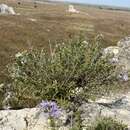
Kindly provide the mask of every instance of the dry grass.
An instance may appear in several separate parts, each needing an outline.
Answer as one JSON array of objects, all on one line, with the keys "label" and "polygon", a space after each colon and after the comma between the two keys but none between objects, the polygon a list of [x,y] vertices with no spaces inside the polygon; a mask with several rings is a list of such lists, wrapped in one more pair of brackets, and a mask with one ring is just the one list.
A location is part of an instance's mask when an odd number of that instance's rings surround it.
[{"label": "dry grass", "polygon": [[[53,42],[66,40],[80,34],[80,32],[83,32],[85,36],[92,37],[100,33],[104,34],[105,38],[106,46],[115,44],[120,39],[130,34],[130,12],[120,11],[103,10],[91,7],[79,6],[77,4],[76,8],[82,12],[78,14],[70,14],[66,11],[69,5],[65,4],[38,4],[36,9],[33,3],[22,2],[19,6],[15,0],[0,0],[0,3],[5,3],[9,5],[14,7],[16,12],[22,14],[18,16],[10,16],[8,15],[4,16],[0,15],[0,81],[4,80],[6,76],[5,67],[8,63],[10,63],[13,57],[16,52],[32,48],[37,48],[48,47],[48,42],[49,40]],[[29,19],[36,19],[36,21],[32,21]]]}]

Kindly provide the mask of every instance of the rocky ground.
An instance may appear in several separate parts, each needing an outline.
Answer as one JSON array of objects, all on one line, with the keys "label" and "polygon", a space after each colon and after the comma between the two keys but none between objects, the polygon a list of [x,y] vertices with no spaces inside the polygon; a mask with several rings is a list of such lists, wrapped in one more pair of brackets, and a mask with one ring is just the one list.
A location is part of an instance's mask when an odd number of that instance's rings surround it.
[{"label": "rocky ground", "polygon": [[[127,124],[130,129],[130,92],[126,93],[128,94],[123,95],[123,94],[113,97],[105,97],[98,100],[94,102],[84,103],[83,103],[79,109],[80,110],[84,113],[81,114],[81,117],[83,121],[83,125],[87,127],[95,122],[97,118],[104,116],[107,117],[111,117],[115,118],[120,121],[121,121],[125,124]],[[25,108],[27,109],[15,110],[6,110],[0,111],[0,130],[44,130],[42,129],[47,130],[49,129],[49,124],[45,113],[39,108]],[[59,118],[61,121],[61,123],[59,125],[59,130],[69,130],[69,126],[64,126],[64,125],[68,118],[68,113],[64,111],[63,110]]]},{"label": "rocky ground", "polygon": [[[79,108],[79,109],[82,113],[81,114],[81,118],[83,121],[83,126],[88,126],[92,124],[96,121],[97,118],[102,117],[111,117],[115,118],[120,121],[121,121],[125,124],[127,124],[129,128],[130,126],[130,92],[128,89],[128,92],[122,93],[121,92],[115,95],[100,98],[93,102],[94,101],[84,102]],[[46,128],[48,130],[49,125],[48,120],[45,113],[40,109],[42,108],[24,108],[26,109],[16,110],[4,110],[0,111],[0,130],[41,130]],[[119,77],[122,82],[122,84],[129,81],[129,69],[130,71],[129,65],[130,67],[129,58],[130,38],[126,37],[117,43],[117,46],[112,46],[105,49],[104,50],[104,56],[109,53],[109,54],[113,54],[111,58],[110,57],[110,62],[117,65],[117,67],[120,66],[122,67],[117,76]],[[59,116],[60,121],[59,126],[58,124],[60,130],[69,130],[70,124],[69,124],[65,126],[65,125],[67,121],[69,117],[70,119],[70,114],[69,112],[68,114],[66,110],[62,111],[60,117]]]},{"label": "rocky ground", "polygon": [[130,129],[130,92],[129,92],[126,94],[118,95],[116,98],[116,96],[112,98],[113,97],[108,97],[102,98],[96,101],[97,102],[92,102],[88,104],[88,103],[82,105],[81,108],[85,113],[83,114],[83,118],[85,119],[83,123],[85,124],[83,125],[88,124],[90,124],[91,125],[95,120],[101,116],[106,117],[110,117],[115,118],[120,121],[121,121],[125,124],[127,124]]},{"label": "rocky ground", "polygon": [[[129,34],[130,32],[125,30],[129,30],[130,26],[129,22],[130,14],[127,12],[120,11],[120,12],[96,9],[92,7],[87,7],[75,6],[81,11],[89,14],[90,15],[78,14],[67,14],[66,11],[69,5],[61,5],[59,4],[57,9],[57,5],[37,5],[40,6],[36,9],[30,4],[25,3],[19,6],[15,3],[11,3],[15,7],[16,11],[21,13],[21,15],[16,17],[12,16],[0,16],[1,20],[0,28],[2,28],[0,32],[0,51],[0,57],[1,55],[0,64],[0,77],[3,77],[3,71],[10,60],[12,55],[19,51],[30,48],[30,46],[35,48],[39,48],[43,47],[48,46],[47,40],[51,37],[52,41],[58,40],[54,38],[58,37],[59,42],[62,39],[71,38],[74,34],[78,35],[80,31],[84,31],[87,36],[102,33],[105,37],[109,38],[105,40],[110,42],[109,45],[114,43],[121,38]],[[98,117],[103,116],[108,117],[112,117],[116,118],[126,124],[130,127],[130,90],[127,93],[109,97],[103,97],[95,101],[84,102],[79,108],[80,111],[82,111],[81,117],[83,121],[83,125],[86,126],[91,125]],[[26,108],[19,110],[4,110],[0,111],[0,130],[40,130],[44,129],[45,130],[49,128],[49,124],[45,113],[39,108]],[[122,70],[118,70],[118,77],[123,80],[122,85],[123,86],[125,82],[129,82],[130,60],[130,37],[126,37],[126,38],[118,42],[116,46],[110,46],[104,50],[104,55],[109,53],[114,54],[110,62],[122,66]],[[70,114],[63,110],[59,119],[62,121],[59,124],[59,130],[69,130],[70,125],[65,126]],[[28,11],[28,14],[24,13]],[[129,86],[129,84],[126,85]]]}]

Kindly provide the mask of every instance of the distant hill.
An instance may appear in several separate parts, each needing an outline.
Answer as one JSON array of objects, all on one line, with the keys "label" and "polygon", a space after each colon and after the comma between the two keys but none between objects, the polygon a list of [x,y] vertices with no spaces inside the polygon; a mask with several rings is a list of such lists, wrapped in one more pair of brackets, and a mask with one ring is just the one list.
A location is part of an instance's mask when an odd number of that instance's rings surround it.
[{"label": "distant hill", "polygon": [[46,2],[58,2],[62,3],[60,2],[65,3],[70,3],[78,5],[81,5],[95,7],[101,9],[115,10],[121,10],[126,11],[130,11],[130,8],[124,7],[114,6],[102,5],[98,5],[94,4],[96,5],[92,4],[87,4],[77,3],[69,2],[61,0],[31,0],[37,2],[37,1]]}]

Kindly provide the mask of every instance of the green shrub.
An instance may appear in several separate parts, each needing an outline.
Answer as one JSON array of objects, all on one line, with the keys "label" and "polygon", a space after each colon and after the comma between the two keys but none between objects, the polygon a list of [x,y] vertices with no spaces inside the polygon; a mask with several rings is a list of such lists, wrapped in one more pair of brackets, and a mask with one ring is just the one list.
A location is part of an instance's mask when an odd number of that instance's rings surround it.
[{"label": "green shrub", "polygon": [[128,126],[124,124],[121,122],[109,117],[103,117],[99,119],[95,122],[97,123],[91,124],[94,125],[90,127],[85,129],[86,128],[81,127],[83,128],[78,127],[77,124],[70,129],[71,130],[84,130],[82,129],[87,130],[128,130]]},{"label": "green shrub", "polygon": [[121,122],[119,122],[111,118],[107,118],[105,117],[101,119],[100,119],[97,124],[95,128],[93,129],[96,130],[127,130],[127,126],[125,125]]},{"label": "green shrub", "polygon": [[115,66],[108,63],[106,59],[102,58],[102,52],[101,54],[102,49],[100,45],[101,41],[97,39],[93,41],[89,42],[85,42],[81,39],[77,39],[79,40],[74,40],[64,44],[60,44],[56,45],[53,49],[50,46],[50,53],[43,50],[39,50],[25,51],[21,53],[16,54],[15,58],[15,62],[11,65],[8,66],[9,75],[12,79],[13,90],[15,93],[15,102],[18,106],[31,107],[35,105],[39,101],[43,99],[52,100],[56,100],[61,102],[65,100],[66,101],[71,101],[76,98],[86,99],[105,94],[108,90],[112,89],[115,81],[116,81],[115,75]]}]

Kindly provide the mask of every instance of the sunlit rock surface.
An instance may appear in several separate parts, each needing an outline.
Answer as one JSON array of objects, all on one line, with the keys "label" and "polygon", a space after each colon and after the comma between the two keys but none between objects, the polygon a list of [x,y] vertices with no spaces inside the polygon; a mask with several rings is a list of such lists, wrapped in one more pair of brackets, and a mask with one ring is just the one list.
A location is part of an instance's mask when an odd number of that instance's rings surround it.
[{"label": "sunlit rock surface", "polygon": [[[83,121],[83,124],[84,128],[88,128],[87,127],[92,125],[96,120],[98,118],[102,117],[102,116],[115,118],[116,116],[116,119],[123,122],[123,123],[128,125],[129,128],[130,126],[130,92],[124,95],[120,95],[116,97],[105,97],[95,101],[94,102],[84,103],[79,107],[79,110],[82,111],[81,117]],[[44,129],[45,130],[49,130],[50,126],[49,127],[48,119],[45,113],[38,108],[26,108],[28,109],[14,110],[4,110],[0,111],[0,130],[40,130]],[[71,125],[64,125],[68,118],[68,114],[64,111],[60,117],[58,118],[63,122],[58,123],[58,127],[59,126],[57,130],[69,130],[69,129]]]},{"label": "sunlit rock surface", "polygon": [[0,4],[0,14],[8,14],[15,15],[16,14],[13,8],[14,7],[9,7],[8,5],[4,4]]},{"label": "sunlit rock surface", "polygon": [[75,9],[73,5],[69,5],[68,12],[73,13],[79,13],[79,11]]},{"label": "sunlit rock surface", "polygon": [[[0,111],[0,130],[48,130],[50,128],[46,114],[43,112],[42,112],[40,108],[25,108],[27,109],[15,110],[6,110]],[[67,114],[62,113],[61,117],[59,117],[63,123],[66,120],[66,116],[65,115]],[[62,123],[60,124],[59,125],[59,130],[68,130],[68,128],[63,126]]]},{"label": "sunlit rock surface", "polygon": [[117,43],[117,46],[111,46],[104,49],[103,54],[105,57],[108,53],[111,56],[110,61],[110,62],[115,64],[119,67],[120,65],[121,69],[120,68],[119,73],[118,78],[124,80],[122,81],[127,81],[129,80],[128,73],[130,70],[130,37],[127,37],[121,40]]}]

